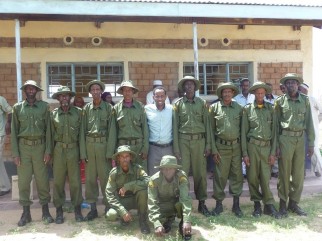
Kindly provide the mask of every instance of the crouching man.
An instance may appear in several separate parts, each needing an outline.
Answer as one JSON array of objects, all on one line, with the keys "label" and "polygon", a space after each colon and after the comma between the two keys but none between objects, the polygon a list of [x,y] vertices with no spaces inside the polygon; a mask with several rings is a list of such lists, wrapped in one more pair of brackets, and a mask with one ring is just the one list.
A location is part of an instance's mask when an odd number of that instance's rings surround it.
[{"label": "crouching man", "polygon": [[156,236],[162,236],[170,231],[172,222],[175,220],[175,216],[181,219],[179,226],[179,232],[182,236],[184,240],[191,240],[191,224],[190,219],[192,204],[192,200],[189,194],[189,183],[186,175],[184,171],[180,170],[181,166],[177,164],[177,159],[173,156],[167,155],[162,157],[160,165],[155,167],[160,169],[160,171],[153,175],[150,179],[148,186],[148,197],[149,219],[153,223]]},{"label": "crouching man", "polygon": [[105,191],[108,202],[111,207],[106,214],[106,219],[109,221],[116,221],[119,215],[121,219],[121,225],[126,226],[134,219],[129,211],[130,209],[138,209],[139,221],[141,232],[143,234],[150,234],[150,229],[147,222],[147,185],[149,177],[141,166],[132,163],[131,160],[135,158],[136,154],[126,145],[122,146],[118,147],[117,152],[113,155],[113,159],[118,161],[118,165],[111,170]]}]

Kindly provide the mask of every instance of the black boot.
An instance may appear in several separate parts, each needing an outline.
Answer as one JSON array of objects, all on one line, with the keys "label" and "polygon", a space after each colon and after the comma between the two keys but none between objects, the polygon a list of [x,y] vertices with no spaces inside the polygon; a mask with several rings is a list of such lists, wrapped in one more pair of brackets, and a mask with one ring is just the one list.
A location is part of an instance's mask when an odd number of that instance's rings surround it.
[{"label": "black boot", "polygon": [[216,216],[221,215],[219,214],[223,212],[223,208],[222,201],[218,201],[217,199],[216,203],[216,207],[212,210],[211,214],[212,216]]},{"label": "black boot", "polygon": [[191,238],[191,233],[187,234],[184,234],[183,231],[183,220],[182,218],[179,224],[179,232],[183,239],[184,240],[190,240]]},{"label": "black boot", "polygon": [[286,201],[285,201],[281,199],[280,199],[279,214],[281,218],[287,218],[288,216],[288,214],[286,208]]},{"label": "black boot", "polygon": [[261,216],[262,213],[261,204],[259,201],[254,201],[254,212],[253,210],[252,216],[257,218]]},{"label": "black boot", "polygon": [[23,212],[21,218],[18,223],[18,226],[21,227],[26,225],[26,223],[28,223],[32,221],[30,211],[30,206],[23,206]]},{"label": "black boot", "polygon": [[84,220],[86,221],[90,221],[93,220],[98,217],[98,211],[97,213],[96,203],[90,203],[91,209],[89,213],[87,215]]},{"label": "black boot", "polygon": [[42,220],[47,222],[48,223],[53,223],[54,221],[54,220],[51,215],[49,211],[48,204],[46,204],[42,206]]},{"label": "black boot", "polygon": [[198,212],[202,214],[207,217],[211,215],[206,205],[204,200],[199,200],[198,208]]},{"label": "black boot", "polygon": [[267,215],[271,216],[277,219],[281,219],[281,216],[279,212],[278,213],[273,204],[266,204],[264,207],[264,214]]},{"label": "black boot", "polygon": [[148,234],[150,233],[150,229],[148,224],[147,221],[147,213],[143,214],[139,214],[139,221],[140,229],[142,234]]},{"label": "black boot", "polygon": [[294,201],[290,199],[289,201],[288,210],[293,211],[291,212],[295,213],[300,216],[307,216],[307,213],[299,207],[297,203]]},{"label": "black boot", "polygon": [[76,222],[80,222],[84,221],[84,218],[81,211],[81,206],[79,205],[77,205],[74,210],[75,216],[75,218]]},{"label": "black boot", "polygon": [[233,204],[232,211],[235,215],[235,216],[240,218],[241,216],[242,218],[243,214],[240,208],[239,203],[239,197],[235,197],[234,195],[233,200]]},{"label": "black boot", "polygon": [[58,207],[57,209],[56,207],[56,218],[55,222],[56,224],[60,224],[64,223],[63,211],[62,207]]}]

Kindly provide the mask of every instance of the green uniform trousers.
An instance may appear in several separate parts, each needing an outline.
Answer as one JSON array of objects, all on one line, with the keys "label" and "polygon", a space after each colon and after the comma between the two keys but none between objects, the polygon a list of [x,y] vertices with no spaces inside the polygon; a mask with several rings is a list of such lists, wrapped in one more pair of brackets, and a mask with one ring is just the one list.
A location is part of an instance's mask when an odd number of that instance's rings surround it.
[{"label": "green uniform trousers", "polygon": [[106,142],[100,142],[102,143],[97,142],[93,143],[93,142],[86,141],[87,157],[87,161],[85,169],[86,180],[85,183],[85,198],[88,203],[92,203],[97,202],[99,194],[98,184],[97,181],[97,177],[99,178],[101,190],[103,197],[103,203],[106,207],[108,204],[106,197],[105,190],[108,179],[109,173],[112,168],[112,164],[106,158]]},{"label": "green uniform trousers", "polygon": [[182,203],[178,202],[161,202],[159,203],[160,211],[160,222],[163,223],[170,220],[174,220],[176,216],[177,217],[180,219],[184,218],[183,217],[183,208]]},{"label": "green uniform trousers", "polygon": [[82,194],[79,163],[79,147],[77,146],[70,148],[64,148],[58,144],[56,144],[54,151],[53,167],[54,183],[54,187],[53,200],[55,207],[60,207],[64,205],[65,199],[65,188],[66,176],[68,176],[70,191],[71,201],[74,206],[78,206],[83,202]]},{"label": "green uniform trousers", "polygon": [[35,179],[39,200],[41,205],[44,205],[50,202],[51,199],[49,182],[48,169],[44,162],[45,143],[34,145],[25,145],[21,139],[19,141],[19,148],[21,161],[21,165],[17,167],[18,178],[19,198],[19,203],[23,206],[28,206],[32,204],[32,201],[30,201],[30,185],[32,178],[33,174]]},{"label": "green uniform trousers", "polygon": [[[250,160],[250,166],[246,167],[248,184],[251,198],[250,196],[251,201],[259,201],[263,200],[263,204],[273,204],[274,200],[273,195],[270,189],[269,185],[271,173],[271,167],[268,162],[268,158],[270,154],[271,148],[270,146],[261,146],[249,143],[247,143],[247,149]],[[262,194],[260,191],[261,188]]]},{"label": "green uniform trousers", "polygon": [[[148,196],[147,194],[147,190],[140,190],[133,194],[126,197],[120,197],[117,194],[117,198],[123,207],[128,211],[132,209],[136,209],[138,210],[138,214],[147,214],[147,200]],[[106,219],[110,221],[115,221],[119,215],[118,215],[116,210],[112,208],[108,209],[110,210],[106,213]]]},{"label": "green uniform trousers", "polygon": [[304,134],[299,137],[292,137],[280,135],[279,140],[281,155],[279,162],[278,194],[279,198],[285,201],[289,198],[294,201],[298,203],[300,199],[303,188],[304,178],[304,171],[305,151],[305,147]]},{"label": "green uniform trousers", "polygon": [[182,169],[188,177],[191,166],[191,168],[194,181],[194,190],[197,200],[207,200],[207,176],[206,163],[206,159],[204,155],[205,145],[205,139],[193,140],[188,140],[180,138],[179,141],[179,145],[182,161],[181,159]]},{"label": "green uniform trousers", "polygon": [[225,197],[225,192],[224,190],[229,177],[229,191],[233,196],[237,197],[241,196],[243,185],[242,164],[241,149],[240,143],[235,144],[231,145],[224,145],[217,142],[216,146],[221,157],[221,160],[219,164],[215,164],[214,171],[214,175],[213,182],[214,192],[213,197],[218,201],[222,201]]}]

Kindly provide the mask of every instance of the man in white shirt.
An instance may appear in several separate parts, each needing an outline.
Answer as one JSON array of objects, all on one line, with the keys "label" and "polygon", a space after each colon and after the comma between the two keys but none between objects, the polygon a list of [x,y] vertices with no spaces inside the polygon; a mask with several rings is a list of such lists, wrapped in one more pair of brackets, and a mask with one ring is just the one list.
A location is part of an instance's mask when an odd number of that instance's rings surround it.
[{"label": "man in white shirt", "polygon": [[149,130],[149,141],[148,164],[148,175],[151,176],[158,171],[154,167],[160,163],[161,158],[165,155],[173,155],[172,140],[173,142],[172,123],[172,105],[165,103],[167,97],[165,88],[162,86],[157,86],[153,91],[153,98],[155,103],[153,104],[146,105],[145,108]]},{"label": "man in white shirt", "polygon": [[[161,86],[163,86],[163,84],[161,80],[154,80],[153,83],[153,90],[152,90],[147,94],[146,98],[146,102],[147,106],[149,104],[154,104],[155,102],[153,96],[153,91],[156,87]],[[165,103],[168,104],[170,104],[170,101],[168,97],[166,97]]]},{"label": "man in white shirt", "polygon": [[234,96],[235,101],[241,105],[243,108],[246,104],[253,103],[255,99],[255,97],[254,95],[249,93],[250,83],[249,79],[248,78],[244,78],[240,81],[241,91],[243,93],[238,94],[235,98]]}]

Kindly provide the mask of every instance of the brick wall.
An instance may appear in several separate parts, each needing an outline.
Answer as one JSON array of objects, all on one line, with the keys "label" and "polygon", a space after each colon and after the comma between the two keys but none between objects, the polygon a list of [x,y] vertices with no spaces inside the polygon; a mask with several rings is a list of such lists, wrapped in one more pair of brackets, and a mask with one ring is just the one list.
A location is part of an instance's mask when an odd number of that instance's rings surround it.
[{"label": "brick wall", "polygon": [[136,98],[145,104],[146,100],[146,95],[151,89],[153,84],[153,80],[159,79],[162,80],[163,84],[167,91],[167,93],[170,99],[171,100],[177,97],[177,89],[178,77],[179,63],[173,62],[129,62],[129,76],[130,80],[132,80],[134,85],[139,89],[138,97]]},{"label": "brick wall", "polygon": [[273,93],[278,95],[282,94],[279,88],[280,83],[279,82],[281,78],[285,76],[285,74],[290,73],[296,73],[302,75],[303,71],[303,63],[301,62],[282,62],[278,63],[259,63],[258,66],[258,77],[257,79],[264,82],[271,83],[273,87]]}]

